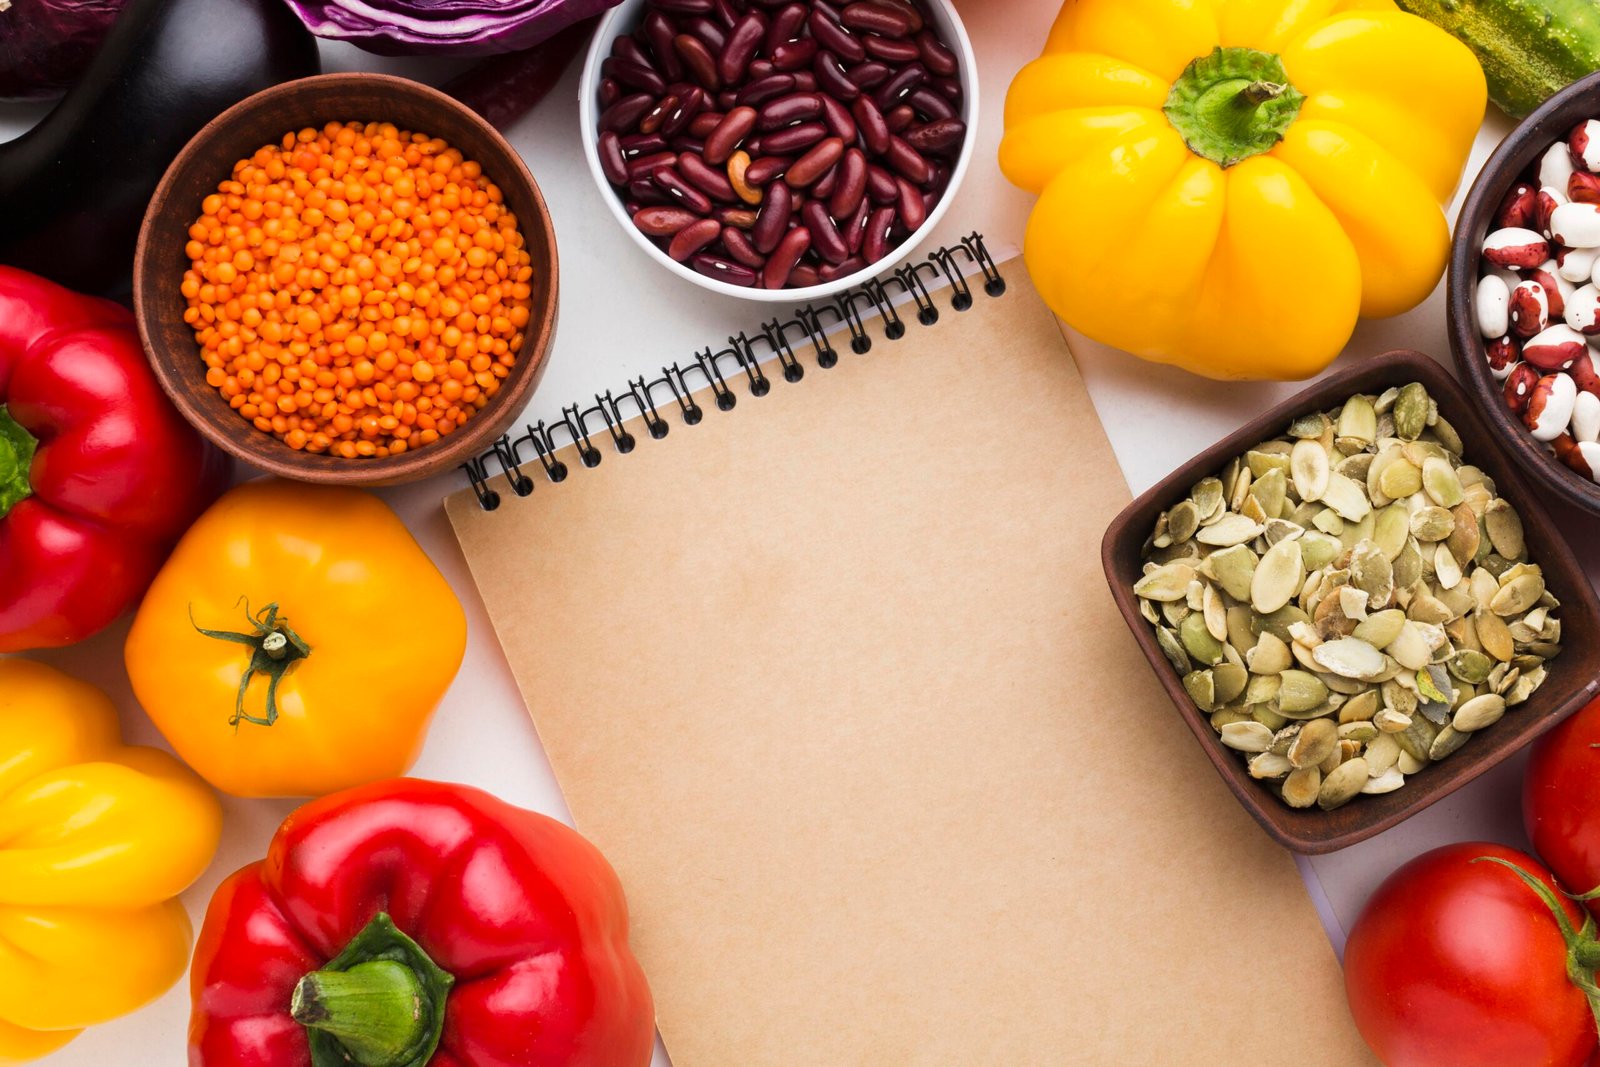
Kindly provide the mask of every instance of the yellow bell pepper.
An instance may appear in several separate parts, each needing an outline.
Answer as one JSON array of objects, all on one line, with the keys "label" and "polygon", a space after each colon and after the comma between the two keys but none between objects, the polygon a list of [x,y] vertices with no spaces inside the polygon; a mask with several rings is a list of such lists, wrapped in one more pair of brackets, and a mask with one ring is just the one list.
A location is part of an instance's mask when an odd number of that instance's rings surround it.
[{"label": "yellow bell pepper", "polygon": [[405,773],[418,757],[429,721],[462,662],[466,639],[465,613],[448,584],[397,517],[378,497],[359,490],[268,480],[243,484],[222,497],[186,534],[157,577],[136,616],[125,647],[125,662],[137,698],[178,754],[213,785],[227,793],[249,797],[314,796]]},{"label": "yellow bell pepper", "polygon": [[0,1065],[22,1063],[63,1047],[85,1027],[120,1017],[155,999],[182,976],[187,967],[192,930],[185,910],[176,897],[203,873],[215,854],[221,830],[221,809],[214,794],[193,774],[163,751],[122,745],[115,708],[100,690],[33,661],[0,658]]},{"label": "yellow bell pepper", "polygon": [[1452,196],[1486,107],[1485,78],[1472,53],[1454,37],[1384,0],[1067,0],[1051,31],[1042,57],[1020,70],[1008,94],[1000,165],[1011,182],[1039,195],[1024,241],[1027,267],[1045,300],[1067,323],[1091,337],[1145,358],[1220,379],[1301,379],[1319,372],[1341,352],[1360,316],[1391,316],[1419,304],[1436,286],[1447,260],[1450,230],[1442,209]]}]

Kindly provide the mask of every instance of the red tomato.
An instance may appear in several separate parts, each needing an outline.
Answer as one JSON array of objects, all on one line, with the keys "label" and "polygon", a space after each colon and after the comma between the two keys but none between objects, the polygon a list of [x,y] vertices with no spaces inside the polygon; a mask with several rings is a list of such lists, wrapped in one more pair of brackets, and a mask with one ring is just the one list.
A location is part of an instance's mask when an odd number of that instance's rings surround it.
[{"label": "red tomato", "polygon": [[[1534,847],[1562,884],[1579,893],[1600,887],[1600,747],[1600,700],[1595,700],[1535,742],[1524,783],[1523,812],[1527,832]],[[1600,916],[1600,900],[1589,904],[1590,909]]]},{"label": "red tomato", "polygon": [[[1376,892],[1349,933],[1345,957],[1346,993],[1359,1031],[1387,1067],[1583,1067],[1596,1052],[1595,1024],[1586,996],[1567,978],[1567,943],[1551,908],[1511,870],[1496,863],[1471,861],[1483,855],[1508,860],[1555,889],[1553,877],[1535,858],[1494,843],[1463,843],[1432,850],[1398,869]],[[1559,901],[1576,929],[1584,913],[1563,897]]]}]

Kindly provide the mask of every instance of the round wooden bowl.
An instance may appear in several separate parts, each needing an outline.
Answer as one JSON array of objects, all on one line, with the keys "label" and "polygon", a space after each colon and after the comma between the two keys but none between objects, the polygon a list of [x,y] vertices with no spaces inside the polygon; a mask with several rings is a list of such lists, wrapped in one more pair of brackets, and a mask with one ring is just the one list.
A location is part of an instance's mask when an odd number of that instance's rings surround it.
[{"label": "round wooden bowl", "polygon": [[1447,306],[1450,340],[1455,361],[1469,389],[1518,467],[1545,489],[1591,513],[1600,515],[1600,487],[1556,460],[1505,405],[1502,384],[1494,380],[1486,361],[1485,342],[1477,326],[1475,307],[1481,248],[1502,198],[1521,173],[1556,141],[1564,139],[1573,126],[1585,119],[1600,116],[1600,73],[1576,82],[1551,98],[1520,124],[1497,146],[1472,186],[1456,222],[1448,275]]},{"label": "round wooden bowl", "polygon": [[[404,78],[368,73],[341,73],[291,81],[260,92],[229,109],[204,127],[172,162],[150,203],[138,242],[133,277],[133,302],[141,337],[158,379],[184,417],[219,448],[261,469],[288,478],[319,483],[389,485],[416,481],[456,468],[491,447],[519,416],[543,371],[557,322],[558,268],[554,228],[539,187],[516,151],[476,113],[436,90]],[[295,450],[238,415],[205,379],[206,370],[192,328],[182,319],[188,303],[179,289],[190,262],[185,252],[189,228],[199,216],[201,201],[232,175],[234,164],[291,131],[333,122],[386,122],[448,141],[498,185],[518,220],[533,266],[530,321],[516,362],[489,403],[455,432],[429,445],[386,458],[352,459]]]}]

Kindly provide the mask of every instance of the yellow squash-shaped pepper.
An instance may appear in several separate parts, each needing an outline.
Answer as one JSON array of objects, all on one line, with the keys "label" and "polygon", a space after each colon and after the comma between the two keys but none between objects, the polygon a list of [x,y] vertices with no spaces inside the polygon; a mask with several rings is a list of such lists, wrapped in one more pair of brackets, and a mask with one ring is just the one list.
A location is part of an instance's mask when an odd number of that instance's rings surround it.
[{"label": "yellow squash-shaped pepper", "polygon": [[431,716],[462,663],[466,640],[465,614],[451,588],[393,511],[374,495],[359,490],[268,480],[243,484],[223,496],[184,536],[146,595],[127,640],[124,657],[136,697],[180,756],[212,784],[227,793],[249,797],[314,796],[405,773],[418,757]]},{"label": "yellow squash-shaped pepper", "polygon": [[155,999],[181,977],[187,968],[192,929],[183,906],[175,898],[204,872],[216,852],[222,816],[215,795],[193,774],[163,751],[122,745],[115,708],[102,692],[40,663],[0,658],[0,1066],[25,1062],[65,1046],[82,1028],[120,1017]]},{"label": "yellow squash-shaped pepper", "polygon": [[1089,336],[1140,356],[1220,379],[1301,379],[1317,373],[1340,353],[1360,316],[1390,316],[1419,304],[1437,284],[1448,256],[1449,227],[1441,209],[1451,198],[1485,110],[1485,79],[1472,53],[1452,36],[1382,0],[1068,0],[1054,24],[1042,57],[1021,70],[1008,93],[1000,166],[1014,184],[1039,194],[1026,234],[1026,264],[1044,298],[1064,320]]}]

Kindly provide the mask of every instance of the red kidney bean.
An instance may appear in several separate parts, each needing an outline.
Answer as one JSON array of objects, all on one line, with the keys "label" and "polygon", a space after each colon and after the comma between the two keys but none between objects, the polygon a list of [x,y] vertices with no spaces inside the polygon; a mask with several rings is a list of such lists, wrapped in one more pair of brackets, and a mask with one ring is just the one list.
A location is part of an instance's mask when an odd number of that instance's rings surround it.
[{"label": "red kidney bean", "polygon": [[631,159],[644,155],[662,152],[668,148],[668,141],[659,134],[645,134],[640,133],[621,136],[619,142],[625,157]]},{"label": "red kidney bean", "polygon": [[836,23],[840,21],[840,9],[838,5],[827,0],[812,0],[812,5],[813,9],[824,13]]},{"label": "red kidney bean", "polygon": [[825,203],[829,201],[838,179],[838,167],[837,164],[831,167],[807,189],[812,197]]},{"label": "red kidney bean", "polygon": [[694,81],[706,90],[714,92],[721,88],[721,82],[717,70],[717,63],[711,52],[700,39],[689,34],[679,33],[673,40],[674,47]]},{"label": "red kidney bean", "polygon": [[899,134],[907,129],[916,122],[916,116],[914,110],[906,104],[891,109],[885,113],[885,123],[891,134]]},{"label": "red kidney bean", "polygon": [[599,84],[598,95],[598,101],[602,110],[608,108],[623,96],[621,86],[613,78],[602,78]]},{"label": "red kidney bean", "polygon": [[679,205],[699,215],[707,215],[714,209],[711,200],[702,192],[687,182],[673,166],[656,167],[651,173],[651,179],[671,197]]},{"label": "red kidney bean", "polygon": [[624,35],[614,38],[611,54],[602,65],[603,72],[607,63],[614,63],[618,61],[626,61],[649,69],[653,72],[659,74],[652,59],[634,38]]},{"label": "red kidney bean", "polygon": [[899,103],[914,89],[922,85],[927,79],[927,72],[919,65],[911,65],[902,68],[890,78],[877,88],[874,94],[874,102],[882,109],[887,110]]},{"label": "red kidney bean", "polygon": [[861,90],[871,90],[888,80],[893,72],[887,65],[876,61],[869,61],[850,68],[846,74],[847,78]]},{"label": "red kidney bean", "polygon": [[810,231],[812,245],[820,257],[829,263],[836,264],[849,258],[848,248],[828,214],[825,205],[812,199],[801,208],[801,217],[804,227]]},{"label": "red kidney bean", "polygon": [[797,92],[770,100],[759,109],[757,128],[763,131],[775,130],[814,118],[822,113],[822,99],[815,93]]},{"label": "red kidney bean", "polygon": [[793,74],[783,73],[770,75],[764,78],[747,83],[737,94],[737,104],[744,106],[755,106],[786,93],[795,88],[795,80]]},{"label": "red kidney bean", "polygon": [[895,221],[895,209],[891,207],[881,207],[872,211],[866,223],[861,253],[867,262],[876,262],[884,258],[889,248],[889,233]]},{"label": "red kidney bean", "polygon": [[690,137],[703,140],[720,125],[725,115],[717,111],[704,111],[694,116],[689,123],[685,132]]},{"label": "red kidney bean", "polygon": [[690,86],[679,94],[680,104],[666,116],[661,128],[661,133],[670,139],[682,135],[695,117],[701,112],[705,105],[706,95],[700,88]]},{"label": "red kidney bean", "polygon": [[927,86],[920,86],[905,96],[905,102],[924,118],[931,121],[956,118],[955,108],[935,90]]},{"label": "red kidney bean", "polygon": [[749,238],[741,229],[725,225],[720,235],[723,246],[735,260],[750,268],[760,270],[767,261],[750,242]]},{"label": "red kidney bean", "polygon": [[672,145],[674,149],[681,153],[690,153],[703,157],[704,147],[703,140],[687,137],[680,137],[673,140]]},{"label": "red kidney bean", "polygon": [[839,137],[848,144],[854,143],[858,135],[857,125],[847,106],[831,96],[822,95],[822,117],[831,134]]},{"label": "red kidney bean", "polygon": [[869,163],[867,168],[866,185],[868,197],[874,202],[880,204],[892,203],[898,196],[898,187],[894,176],[886,169],[874,163]]},{"label": "red kidney bean", "polygon": [[679,231],[672,239],[668,248],[668,256],[681,263],[720,237],[722,226],[712,218],[701,219]]},{"label": "red kidney bean", "polygon": [[891,135],[889,147],[883,157],[889,167],[917,185],[924,185],[931,179],[932,173],[927,160],[901,138]]},{"label": "red kidney bean", "polygon": [[959,66],[956,55],[943,45],[931,29],[925,29],[916,34],[916,41],[923,65],[934,75],[940,77],[951,77],[957,73]]},{"label": "red kidney bean", "polygon": [[652,5],[659,10],[676,14],[706,14],[713,10],[712,0],[652,0]]},{"label": "red kidney bean", "polygon": [[875,58],[897,66],[920,61],[920,52],[914,41],[902,38],[887,38],[872,34],[864,36],[865,51]]},{"label": "red kidney bean", "polygon": [[725,172],[710,166],[699,156],[689,152],[681,152],[677,158],[677,169],[684,179],[711,198],[727,202],[735,202],[739,199]]},{"label": "red kidney bean", "polygon": [[762,283],[765,288],[778,289],[784,286],[801,258],[811,246],[813,238],[808,228],[802,226],[790,229],[775,248],[766,263],[762,272]]},{"label": "red kidney bean", "polygon": [[743,6],[741,2],[737,7],[732,0],[713,0],[713,13],[722,25],[731,28],[737,21]]},{"label": "red kidney bean", "polygon": [[671,20],[660,11],[652,10],[646,14],[640,29],[649,44],[649,50],[656,65],[665,77],[673,81],[680,80],[684,74],[684,68],[672,45],[672,40],[677,31]]},{"label": "red kidney bean", "polygon": [[808,14],[804,4],[791,2],[779,9],[773,16],[765,33],[764,52],[769,56],[780,46],[797,38]]},{"label": "red kidney bean", "polygon": [[705,136],[706,146],[704,156],[707,163],[715,165],[723,165],[732,154],[755,127],[758,113],[753,107],[741,106],[730,110],[714,130]]},{"label": "red kidney bean", "polygon": [[710,18],[700,17],[685,22],[685,29],[701,40],[714,55],[719,55],[727,46],[727,36],[722,26]]},{"label": "red kidney bean", "polygon": [[899,195],[896,203],[899,220],[911,231],[915,231],[926,221],[927,210],[922,198],[922,193],[918,188],[902,178],[897,181]]},{"label": "red kidney bean", "polygon": [[966,124],[958,119],[948,118],[934,121],[905,131],[902,139],[913,148],[922,153],[944,154],[953,151],[963,143],[966,132]]},{"label": "red kidney bean", "polygon": [[793,72],[797,90],[807,92],[816,92],[818,87],[815,75],[809,70],[801,69]]},{"label": "red kidney bean", "polygon": [[920,19],[914,19],[909,10],[900,6],[874,2],[870,0],[860,0],[845,6],[841,12],[841,20],[846,27],[865,33],[875,33],[888,37],[905,37],[916,31]]},{"label": "red kidney bean", "polygon": [[838,264],[825,264],[818,271],[818,277],[820,281],[829,282],[842,278],[864,269],[869,264],[862,256],[852,256]]},{"label": "red kidney bean", "polygon": [[614,185],[625,185],[629,177],[627,165],[620,146],[620,141],[615,131],[605,131],[599,137],[597,146],[601,167],[607,178]]},{"label": "red kidney bean", "polygon": [[748,138],[741,144],[741,148],[754,157],[761,154],[761,138],[758,134]]},{"label": "red kidney bean", "polygon": [[773,75],[776,71],[770,60],[765,58],[757,58],[751,62],[747,71],[747,77],[751,79],[761,79]]},{"label": "red kidney bean", "polygon": [[674,95],[669,95],[662,98],[639,122],[639,130],[646,134],[653,134],[659,131],[664,123],[669,112],[677,109],[680,103],[678,97]]},{"label": "red kidney bean", "polygon": [[826,137],[828,132],[826,126],[819,122],[807,122],[763,135],[761,139],[761,149],[765,155],[790,155],[806,149]]},{"label": "red kidney bean", "polygon": [[792,212],[793,199],[788,186],[782,183],[774,183],[767,192],[766,200],[758,214],[756,223],[750,232],[751,242],[759,252],[768,256],[774,250],[788,228]]},{"label": "red kidney bean", "polygon": [[848,63],[858,63],[865,60],[867,54],[862,41],[821,10],[815,9],[811,12],[808,23],[812,34],[821,48],[833,52]]},{"label": "red kidney bean", "polygon": [[634,223],[639,230],[647,235],[655,237],[669,237],[699,220],[693,213],[677,207],[645,207],[632,216]]},{"label": "red kidney bean", "polygon": [[859,148],[852,146],[843,155],[836,171],[838,178],[829,200],[828,209],[830,215],[836,219],[843,219],[853,214],[865,198],[867,171],[866,157]]},{"label": "red kidney bean", "polygon": [[728,40],[718,59],[718,72],[725,84],[734,85],[743,80],[750,63],[764,39],[767,27],[767,18],[760,11],[751,11],[734,24],[728,35]]},{"label": "red kidney bean", "polygon": [[962,87],[957,80],[948,78],[940,78],[933,83],[933,87],[955,108],[959,109],[962,105],[964,94]]},{"label": "red kidney bean", "polygon": [[655,183],[650,175],[642,174],[631,179],[627,188],[628,195],[639,204],[650,206],[673,206],[677,204],[668,193]]},{"label": "red kidney bean", "polygon": [[828,95],[824,105],[830,100],[836,104],[853,100],[859,95],[860,89],[845,76],[844,69],[834,55],[827,51],[820,51],[813,63],[813,74],[819,89]]},{"label": "red kidney bean", "polygon": [[601,129],[621,133],[633,130],[641,118],[654,106],[655,100],[649,94],[639,93],[620,98],[601,113],[599,123]]},{"label": "red kidney bean", "polygon": [[801,38],[781,45],[771,53],[771,61],[775,69],[781,71],[796,72],[810,64],[818,51],[818,44],[814,38]]},{"label": "red kidney bean", "polygon": [[665,91],[666,82],[654,69],[643,64],[624,59],[614,57],[606,60],[601,69],[621,84],[649,94],[657,98]]},{"label": "red kidney bean", "polygon": [[757,275],[752,269],[736,263],[707,254],[702,253],[693,256],[690,262],[691,267],[699,273],[734,286],[745,287],[755,286]]},{"label": "red kidney bean", "polygon": [[859,127],[863,143],[868,152],[873,155],[880,155],[887,150],[890,134],[884,116],[869,96],[862,95],[851,104],[851,112]]},{"label": "red kidney bean", "polygon": [[819,283],[820,279],[815,268],[802,264],[790,272],[789,279],[790,287],[797,288],[803,288],[813,286]]},{"label": "red kidney bean", "polygon": [[627,164],[627,172],[630,179],[650,176],[660,167],[674,165],[677,158],[676,154],[670,151],[663,151],[631,158]]},{"label": "red kidney bean", "polygon": [[715,104],[718,109],[725,112],[735,106],[738,102],[736,92],[725,88],[717,93],[714,99]]},{"label": "red kidney bean", "polygon": [[840,226],[842,235],[846,242],[847,247],[852,255],[859,253],[864,240],[866,225],[872,209],[870,202],[864,196],[856,209]]},{"label": "red kidney bean", "polygon": [[793,162],[793,158],[789,156],[764,156],[752,161],[745,173],[745,179],[748,185],[763,186],[781,176]]},{"label": "red kidney bean", "polygon": [[743,231],[748,231],[754,226],[757,216],[756,212],[747,208],[738,208],[727,207],[717,209],[713,216],[727,227]]}]

